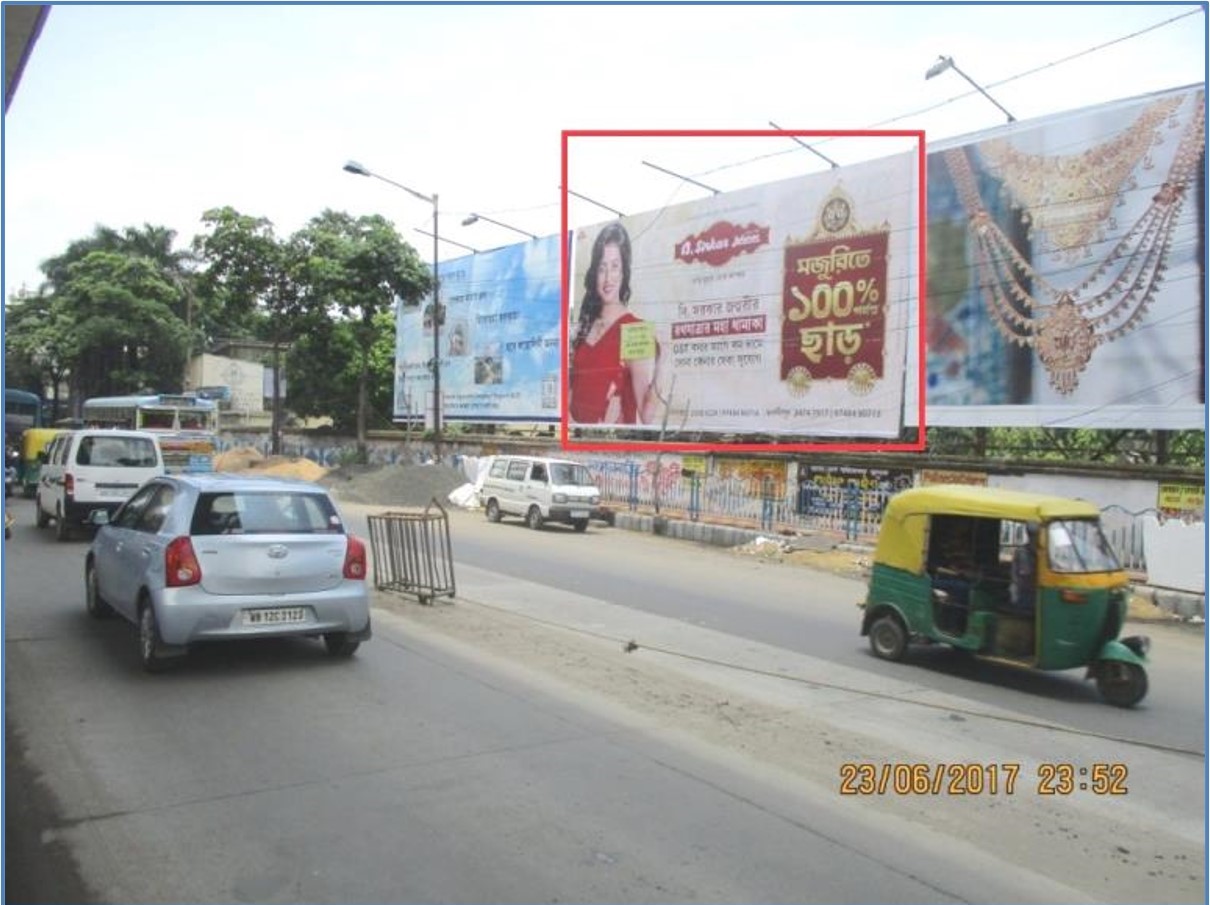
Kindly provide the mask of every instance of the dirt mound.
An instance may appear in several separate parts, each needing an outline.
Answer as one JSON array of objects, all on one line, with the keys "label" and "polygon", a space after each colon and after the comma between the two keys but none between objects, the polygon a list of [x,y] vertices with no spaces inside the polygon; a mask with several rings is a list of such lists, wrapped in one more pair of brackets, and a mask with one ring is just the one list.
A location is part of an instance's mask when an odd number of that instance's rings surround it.
[{"label": "dirt mound", "polygon": [[222,472],[235,472],[246,471],[264,463],[265,457],[256,449],[249,447],[236,447],[219,454],[214,458],[214,470]]},{"label": "dirt mound", "polygon": [[442,506],[449,508],[448,494],[468,481],[460,470],[444,465],[401,464],[397,465],[346,465],[329,472],[317,482],[329,488],[337,500],[386,507],[424,507],[435,497]]},{"label": "dirt mound", "polygon": [[327,474],[328,470],[310,460],[299,457],[272,456],[266,457],[254,448],[245,447],[232,449],[220,454],[215,458],[214,471],[251,473],[317,482]]}]

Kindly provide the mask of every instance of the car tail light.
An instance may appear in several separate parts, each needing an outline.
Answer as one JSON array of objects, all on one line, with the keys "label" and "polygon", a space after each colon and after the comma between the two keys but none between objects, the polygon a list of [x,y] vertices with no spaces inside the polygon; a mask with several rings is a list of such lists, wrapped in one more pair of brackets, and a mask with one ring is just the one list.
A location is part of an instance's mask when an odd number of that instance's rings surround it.
[{"label": "car tail light", "polygon": [[183,536],[174,539],[169,543],[165,551],[165,584],[169,587],[182,587],[199,583],[202,577],[201,570],[189,537]]},{"label": "car tail light", "polygon": [[343,576],[348,579],[361,580],[366,579],[366,554],[365,547],[362,541],[352,535],[348,535],[346,553],[343,568]]},{"label": "car tail light", "polygon": [[74,476],[70,472],[65,474],[64,479],[64,490],[66,498],[70,498],[74,496]]}]

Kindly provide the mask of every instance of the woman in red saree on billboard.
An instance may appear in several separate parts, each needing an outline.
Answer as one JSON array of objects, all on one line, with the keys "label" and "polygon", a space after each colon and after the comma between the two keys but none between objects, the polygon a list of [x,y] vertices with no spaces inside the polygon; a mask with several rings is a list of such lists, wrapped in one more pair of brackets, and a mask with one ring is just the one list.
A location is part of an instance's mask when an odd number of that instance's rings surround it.
[{"label": "woman in red saree on billboard", "polygon": [[660,402],[655,386],[656,366],[659,351],[652,326],[629,311],[632,250],[629,236],[621,223],[612,223],[602,229],[594,242],[584,282],[585,291],[572,341],[569,404],[571,421],[583,424],[623,424],[652,423],[658,418]]}]

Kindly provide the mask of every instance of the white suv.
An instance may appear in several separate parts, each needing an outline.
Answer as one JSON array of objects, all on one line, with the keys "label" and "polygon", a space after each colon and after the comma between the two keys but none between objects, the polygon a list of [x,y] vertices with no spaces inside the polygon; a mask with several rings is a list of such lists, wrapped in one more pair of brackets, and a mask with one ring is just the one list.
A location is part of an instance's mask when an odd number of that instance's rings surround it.
[{"label": "white suv", "polygon": [[67,540],[74,529],[85,524],[93,511],[103,510],[111,514],[146,481],[165,473],[164,463],[158,437],[153,433],[126,430],[87,429],[64,432],[56,437],[46,449],[36,492],[36,522],[39,529],[55,521],[58,540]]}]

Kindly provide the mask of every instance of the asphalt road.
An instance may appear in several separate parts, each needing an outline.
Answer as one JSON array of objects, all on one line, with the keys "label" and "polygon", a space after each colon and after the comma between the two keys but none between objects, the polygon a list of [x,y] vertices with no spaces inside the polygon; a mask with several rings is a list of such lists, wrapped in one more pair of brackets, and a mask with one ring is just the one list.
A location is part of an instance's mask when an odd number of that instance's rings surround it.
[{"label": "asphalt road", "polygon": [[1206,683],[1204,627],[1130,623],[1122,633],[1150,636],[1149,695],[1135,710],[1106,707],[1082,670],[1042,673],[954,656],[947,648],[914,649],[910,663],[890,663],[873,658],[860,631],[860,612],[854,606],[864,596],[864,583],[808,569],[742,557],[721,549],[594,525],[585,536],[557,526],[532,533],[517,519],[491,525],[479,513],[454,512],[453,543],[456,561],[511,576],[554,586],[823,659],[834,664],[889,678],[902,677],[909,670],[913,682],[987,705],[1012,708],[1036,718],[1089,733],[1206,753]]},{"label": "asphalt road", "polygon": [[[6,864],[6,901],[402,902],[407,901],[825,902],[1080,901],[1096,897],[925,829],[889,819],[745,760],[722,757],[671,726],[653,725],[620,708],[437,642],[389,611],[375,611],[375,638],[350,662],[329,661],[319,643],[304,640],[207,647],[163,676],[145,676],[137,666],[134,629],[116,620],[94,622],[83,611],[83,542],[61,544],[33,528],[32,507],[17,501],[19,525],[5,548],[5,693],[7,785],[37,791],[39,800],[17,810],[18,794],[6,801],[6,840],[26,847]],[[722,626],[746,610],[748,627],[785,644],[803,644],[882,669],[860,651],[849,585],[811,572],[812,610],[799,597],[805,578],[765,566],[727,562],[718,553],[595,528],[586,535],[491,525],[455,514],[455,557],[506,587],[518,569],[525,581],[600,596]],[[1063,697],[1020,688],[999,692],[1058,704]],[[986,689],[984,677],[962,680]]]}]

